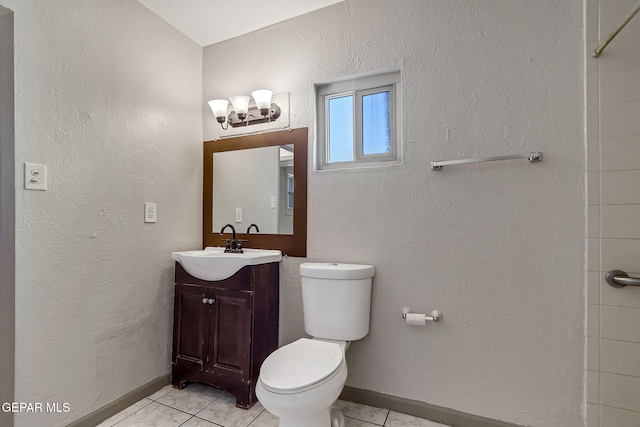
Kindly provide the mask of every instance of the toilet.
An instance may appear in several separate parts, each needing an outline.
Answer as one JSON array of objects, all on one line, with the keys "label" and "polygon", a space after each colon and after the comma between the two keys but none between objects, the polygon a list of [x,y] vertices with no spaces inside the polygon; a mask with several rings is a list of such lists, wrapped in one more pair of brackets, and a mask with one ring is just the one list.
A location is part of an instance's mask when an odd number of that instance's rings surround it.
[{"label": "toilet", "polygon": [[266,358],[261,367],[256,387],[257,398],[267,411],[280,418],[279,427],[344,427],[342,414],[331,407],[341,393],[347,379],[347,368],[345,354],[350,342],[365,337],[369,330],[372,277],[375,273],[375,267],[368,265],[333,263],[303,263],[300,267],[305,331],[312,339],[302,338],[278,349]]}]

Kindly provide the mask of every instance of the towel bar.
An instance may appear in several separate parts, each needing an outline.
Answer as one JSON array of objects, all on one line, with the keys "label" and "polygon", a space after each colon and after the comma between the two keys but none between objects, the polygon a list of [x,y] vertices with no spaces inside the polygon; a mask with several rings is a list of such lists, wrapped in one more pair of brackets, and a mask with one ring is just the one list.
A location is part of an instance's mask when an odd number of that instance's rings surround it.
[{"label": "towel bar", "polygon": [[443,166],[464,164],[485,162],[502,160],[523,159],[528,159],[529,163],[536,162],[540,162],[542,159],[542,152],[530,152],[532,153],[518,155],[496,156],[492,157],[480,158],[465,159],[457,160],[439,161],[431,162],[431,170],[441,170]]}]

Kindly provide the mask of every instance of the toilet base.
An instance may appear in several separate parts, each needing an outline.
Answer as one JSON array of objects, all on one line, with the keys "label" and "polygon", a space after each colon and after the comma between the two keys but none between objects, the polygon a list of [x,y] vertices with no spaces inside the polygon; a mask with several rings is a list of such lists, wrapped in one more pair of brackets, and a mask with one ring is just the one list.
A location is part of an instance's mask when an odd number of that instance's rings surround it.
[{"label": "toilet base", "polygon": [[316,412],[307,414],[303,417],[288,417],[280,418],[278,426],[281,427],[326,427],[330,426],[330,409],[328,408],[321,411]]},{"label": "toilet base", "polygon": [[302,418],[295,418],[279,419],[279,427],[328,427],[326,426],[335,427],[344,427],[345,423],[343,414],[340,410],[333,408],[333,409],[320,411]]},{"label": "toilet base", "polygon": [[331,408],[330,415],[331,427],[344,427],[345,423],[344,421],[344,417],[341,411],[337,409],[333,408],[332,410]]}]

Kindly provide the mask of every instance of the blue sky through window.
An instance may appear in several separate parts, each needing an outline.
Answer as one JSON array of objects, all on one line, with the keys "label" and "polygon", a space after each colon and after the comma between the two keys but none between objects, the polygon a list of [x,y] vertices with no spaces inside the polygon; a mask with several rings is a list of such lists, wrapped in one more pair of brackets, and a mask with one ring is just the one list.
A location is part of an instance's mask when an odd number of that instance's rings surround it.
[{"label": "blue sky through window", "polygon": [[362,96],[362,149],[364,155],[390,153],[391,149],[390,110],[390,93],[387,91]]},{"label": "blue sky through window", "polygon": [[353,94],[341,97],[333,98],[329,99],[328,105],[329,141],[329,148],[328,163],[336,162],[353,161],[354,131]]}]

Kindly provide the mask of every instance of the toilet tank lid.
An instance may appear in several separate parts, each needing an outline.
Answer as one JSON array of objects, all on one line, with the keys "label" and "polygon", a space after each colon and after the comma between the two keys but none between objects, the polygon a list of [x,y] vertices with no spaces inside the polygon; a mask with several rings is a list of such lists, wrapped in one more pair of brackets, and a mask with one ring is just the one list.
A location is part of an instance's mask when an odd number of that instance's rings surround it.
[{"label": "toilet tank lid", "polygon": [[301,276],[306,277],[328,279],[346,280],[365,279],[373,277],[375,273],[375,267],[370,265],[351,264],[343,263],[304,263],[300,265],[300,272]]}]

